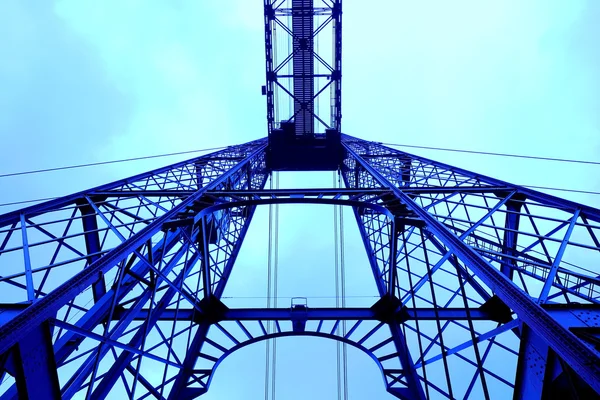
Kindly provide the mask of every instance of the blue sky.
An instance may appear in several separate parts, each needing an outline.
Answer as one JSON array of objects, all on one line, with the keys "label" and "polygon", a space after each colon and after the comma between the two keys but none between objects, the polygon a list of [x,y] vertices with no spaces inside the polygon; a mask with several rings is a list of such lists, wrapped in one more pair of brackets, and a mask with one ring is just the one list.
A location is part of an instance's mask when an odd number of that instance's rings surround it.
[{"label": "blue sky", "polygon": [[[0,68],[2,113],[0,117],[0,134],[6,148],[15,149],[13,157],[2,157],[0,168],[6,172],[236,143],[265,135],[265,106],[259,90],[264,79],[262,7],[247,0],[226,2],[202,1],[100,1],[62,0],[35,6],[12,0],[1,4],[3,62]],[[600,52],[593,42],[598,35],[597,19],[600,5],[593,1],[559,1],[549,7],[545,1],[451,2],[379,2],[376,8],[359,1],[346,1],[344,19],[344,129],[348,134],[380,141],[546,155],[570,158],[595,159],[600,154],[599,77]],[[420,152],[425,155],[520,183],[599,190],[593,170],[564,165]],[[3,202],[57,195],[163,164],[160,160],[52,176],[65,181],[60,185],[48,177],[4,179]],[[80,175],[95,181],[81,182]]]},{"label": "blue sky", "polygon": [[[2,145],[0,173],[212,147],[248,141],[266,135],[265,100],[259,92],[264,80],[264,55],[262,5],[259,0],[187,1],[60,0],[35,4],[14,0],[0,3],[0,88],[0,141]],[[343,132],[374,141],[594,160],[600,159],[600,49],[595,42],[600,35],[600,2],[592,0],[536,1],[377,1],[346,0],[344,4],[343,101]],[[416,153],[516,183],[600,191],[597,167],[422,151]],[[62,195],[178,160],[172,158],[29,176],[0,178],[0,203]],[[262,397],[260,375],[244,374],[244,385],[232,386],[225,371],[248,370],[263,363],[262,346],[254,346],[230,357],[217,373],[208,399],[242,399],[249,391]],[[318,260],[330,257],[315,238],[311,251],[287,265],[314,265],[292,279],[307,284],[280,288],[286,295],[327,293],[331,285],[309,285]],[[319,219],[331,223],[331,210],[311,210],[302,222],[282,208],[282,223],[296,228],[282,232],[282,251],[293,252],[296,239],[309,237]],[[292,382],[295,368],[302,367],[301,380],[306,383],[323,375],[308,347],[287,346],[289,365],[281,367],[281,382]],[[385,397],[378,372],[365,355],[354,354],[361,366],[351,374],[369,374],[365,382],[376,382],[371,396]],[[282,185],[323,186],[331,181],[330,173],[300,177],[282,177]],[[292,398],[319,398],[310,390],[331,390],[326,381],[320,386],[300,386]],[[363,288],[357,271],[350,283],[354,295],[368,295],[374,288]],[[599,207],[600,196],[563,194],[570,199]],[[245,250],[247,263],[255,262],[262,244],[258,242]],[[364,385],[353,383],[350,388],[351,398],[364,398]],[[244,289],[247,276],[232,276],[232,288]],[[265,226],[266,212],[257,215],[257,230]],[[313,351],[328,351],[332,364],[335,350],[331,345]]]}]

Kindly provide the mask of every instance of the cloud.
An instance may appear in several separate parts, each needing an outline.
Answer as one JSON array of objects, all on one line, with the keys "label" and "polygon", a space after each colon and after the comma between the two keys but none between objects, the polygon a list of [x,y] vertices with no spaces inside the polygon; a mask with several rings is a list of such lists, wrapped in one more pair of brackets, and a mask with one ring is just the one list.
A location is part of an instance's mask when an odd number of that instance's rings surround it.
[{"label": "cloud", "polygon": [[[75,163],[95,161],[94,147],[102,144],[104,140],[122,130],[131,106],[130,99],[107,81],[104,68],[90,47],[71,32],[54,16],[51,4],[31,5],[16,1],[7,1],[0,6],[0,34],[6,39],[0,42],[0,54],[3,60],[0,64],[0,108],[0,138],[4,152],[0,162],[0,171],[5,172],[14,172],[56,165],[60,163]],[[20,200],[57,194],[56,186],[60,181],[38,176],[4,179],[3,184],[9,189],[2,191],[2,200]]]},{"label": "cloud", "polygon": [[[229,38],[217,29],[222,20],[213,16],[214,5],[197,2],[155,2],[151,3],[111,1],[103,2],[63,0],[57,3],[56,12],[98,51],[111,79],[118,88],[134,98],[136,106],[128,129],[121,135],[114,137],[105,154],[146,154],[150,148],[172,151],[186,149],[186,145],[195,148],[241,142],[264,135],[264,111],[254,103],[264,106],[259,90],[263,74],[253,74],[253,82],[249,86],[245,68],[239,68],[248,50],[242,47],[245,41],[243,35]],[[262,60],[247,70],[261,71],[263,64]],[[247,100],[250,90],[255,93],[253,105],[249,105]],[[251,133],[244,122],[253,121]],[[261,34],[253,39],[256,44],[263,40]],[[263,57],[261,51],[253,54],[257,60]],[[236,30],[231,25],[225,30]]]},{"label": "cloud", "polygon": [[[475,1],[441,2],[401,2],[380,3],[378,8],[366,7],[356,2],[344,2],[344,124],[346,132],[368,139],[399,143],[588,159],[597,159],[600,147],[600,130],[597,110],[600,98],[597,72],[600,67],[600,58],[589,38],[598,37],[598,26],[592,20],[599,16],[598,5],[593,2],[578,1],[555,3],[551,8],[544,2],[499,1],[482,3]],[[426,156],[518,183],[590,188],[589,179],[595,172],[566,165],[540,165],[513,160],[467,157],[426,151]],[[585,149],[576,143],[586,143]]]}]

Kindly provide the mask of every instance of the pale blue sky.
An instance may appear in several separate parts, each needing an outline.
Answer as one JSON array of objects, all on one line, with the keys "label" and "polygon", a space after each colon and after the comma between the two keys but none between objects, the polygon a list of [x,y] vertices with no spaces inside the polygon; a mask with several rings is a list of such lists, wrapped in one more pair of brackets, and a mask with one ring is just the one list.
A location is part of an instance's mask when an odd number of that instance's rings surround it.
[{"label": "pale blue sky", "polygon": [[[0,5],[3,62],[0,66],[2,112],[0,116],[0,134],[4,145],[20,155],[1,159],[0,169],[4,172],[229,144],[265,135],[265,104],[259,90],[264,80],[262,7],[249,0],[226,1],[108,1],[62,0],[35,6],[13,0]],[[600,5],[594,1],[538,1],[481,1],[429,2],[382,1],[375,7],[358,0],[344,2],[344,131],[350,134],[379,141],[594,159],[600,154],[599,77],[600,51],[593,43],[599,35],[597,21]],[[590,168],[545,164],[507,160],[421,152],[429,156],[520,183],[599,190]],[[78,171],[54,176],[68,181],[61,185],[42,177],[4,179],[3,201],[57,195],[164,163],[160,161],[102,168],[99,179],[79,187]]]},{"label": "pale blue sky", "polygon": [[[4,0],[0,5],[0,146],[0,173],[218,146],[248,141],[266,135],[265,100],[259,93],[264,80],[263,8],[260,0],[208,1],[60,0],[35,4],[16,0]],[[595,0],[412,1],[344,1],[343,102],[343,132],[376,141],[595,160],[600,156],[600,50],[596,42],[600,36],[600,2]],[[416,153],[517,183],[600,191],[599,167],[420,151]],[[163,165],[177,158],[105,166],[91,169],[0,179],[0,203],[61,195]],[[233,355],[218,371],[207,399],[261,399],[263,385],[260,374],[245,373],[239,386],[231,385],[230,373],[260,369],[264,362],[262,344]],[[289,346],[286,351],[291,362],[280,370],[282,392],[296,371],[303,383],[322,377],[317,385],[300,385],[282,399],[319,398],[315,393],[332,393],[334,346],[314,347],[320,352],[329,352],[331,365],[326,374],[310,359],[308,347]],[[282,234],[282,253],[292,251],[298,238],[308,238],[319,219],[331,224],[331,210],[316,210],[302,223],[282,209],[282,223],[296,227]],[[385,397],[379,372],[365,355],[357,354],[355,374],[370,374],[368,379],[351,383],[351,398],[360,399],[369,396]],[[328,291],[331,283],[312,286],[309,271],[316,271],[320,252],[315,238],[312,255],[288,264],[314,266],[295,278],[307,285],[282,286],[281,292],[290,295],[319,295]],[[281,184],[325,186],[331,180],[329,173],[301,178],[284,177]],[[259,238],[240,262],[256,263],[262,249]],[[600,196],[565,194],[568,198],[600,207]],[[362,289],[358,271],[353,275],[352,294],[369,294],[373,288]],[[232,288],[244,289],[249,276],[232,277]],[[265,225],[266,212],[257,214],[257,230]],[[265,291],[257,282],[254,292]]]}]

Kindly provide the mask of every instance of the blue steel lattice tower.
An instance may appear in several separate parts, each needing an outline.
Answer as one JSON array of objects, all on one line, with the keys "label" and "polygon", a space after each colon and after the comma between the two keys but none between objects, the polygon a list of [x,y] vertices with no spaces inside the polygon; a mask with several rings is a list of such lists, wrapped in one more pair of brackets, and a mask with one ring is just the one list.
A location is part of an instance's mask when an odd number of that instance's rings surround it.
[{"label": "blue steel lattice tower", "polygon": [[[368,354],[379,365],[387,391],[400,399],[449,398],[504,398],[511,392],[515,399],[596,398],[600,392],[600,288],[600,210],[341,134],[341,0],[323,0],[319,6],[311,0],[265,1],[266,84],[262,90],[267,99],[268,137],[179,163],[0,216],[0,363],[3,375],[1,398],[104,398],[118,390],[131,398],[185,399],[199,397],[207,391],[216,366],[231,353],[247,345],[271,338],[302,335],[339,340]],[[369,308],[314,308],[300,303],[288,308],[229,308],[220,300],[256,208],[265,204],[336,204],[353,209],[380,298]],[[345,188],[303,189],[264,189],[272,171],[340,171]],[[317,49],[315,38],[330,30],[329,50]],[[277,31],[289,42],[287,54],[277,55]],[[497,370],[509,365],[516,372],[508,379]],[[348,328],[345,332],[338,328],[343,320]]]}]

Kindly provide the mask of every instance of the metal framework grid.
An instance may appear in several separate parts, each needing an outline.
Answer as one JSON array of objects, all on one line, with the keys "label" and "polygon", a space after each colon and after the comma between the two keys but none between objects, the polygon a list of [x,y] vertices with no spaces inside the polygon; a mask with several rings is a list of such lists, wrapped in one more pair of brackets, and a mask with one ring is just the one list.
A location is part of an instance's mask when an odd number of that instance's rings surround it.
[{"label": "metal framework grid", "polygon": [[[301,135],[311,135],[315,133],[314,120],[318,120],[317,125],[326,129],[341,131],[341,110],[342,4],[340,0],[321,0],[322,4],[314,5],[312,0],[264,0],[264,5],[266,76],[266,84],[264,92],[267,98],[267,114],[268,132],[270,136],[279,123],[296,121],[295,133]],[[293,101],[289,117],[276,118],[279,103],[283,102],[284,98],[276,99],[277,94]],[[316,46],[316,39],[325,34],[327,27],[332,29],[331,45],[326,47],[331,48],[330,53]],[[276,40],[282,41],[290,38],[292,45],[285,49],[286,55],[276,57]],[[329,100],[330,106],[326,113],[315,103],[327,93],[328,88],[330,93]],[[277,32],[283,32],[283,37],[277,38]],[[313,24],[314,18],[319,18],[318,24]]]},{"label": "metal framework grid", "polygon": [[[516,398],[543,398],[545,391],[577,390],[580,394],[600,389],[598,362],[598,273],[593,270],[600,255],[600,211],[345,135],[342,142],[348,154],[341,169],[346,188],[278,190],[264,190],[269,173],[264,164],[266,140],[259,140],[4,215],[0,219],[1,292],[3,297],[0,332],[3,376],[2,397],[69,398],[81,392],[92,398],[103,398],[117,386],[132,398],[194,398],[207,391],[215,367],[232,352],[254,342],[281,336],[308,335],[340,340],[365,352],[380,366],[388,391],[400,398],[503,398],[514,393]],[[353,207],[381,298],[372,308],[326,309],[299,307],[284,309],[229,309],[219,301],[256,206],[275,203],[336,204]],[[276,332],[266,333],[267,322],[274,321]],[[350,328],[344,335],[338,327],[345,320]]]},{"label": "metal framework grid", "polygon": [[[314,336],[343,342],[368,354],[379,367],[387,391],[400,399],[451,398],[595,398],[600,392],[600,270],[600,210],[342,134],[342,161],[338,166],[345,188],[267,190],[269,138],[261,139],[0,216],[0,398],[104,398],[110,393],[121,393],[129,399],[174,399],[199,397],[208,390],[216,367],[235,350],[260,341],[283,336]],[[227,308],[220,300],[257,206],[308,203],[352,207],[380,298],[371,308],[310,308],[300,303],[289,308]],[[294,0],[292,9],[282,8],[284,2],[265,1],[267,68],[267,95],[269,135],[274,127],[276,71],[273,63],[270,33],[279,15],[307,15],[313,1]],[[341,1],[324,1],[325,6],[310,11],[332,15],[336,63],[329,78],[335,87],[331,127],[339,132],[341,116]],[[308,26],[304,20],[294,26]]]}]

